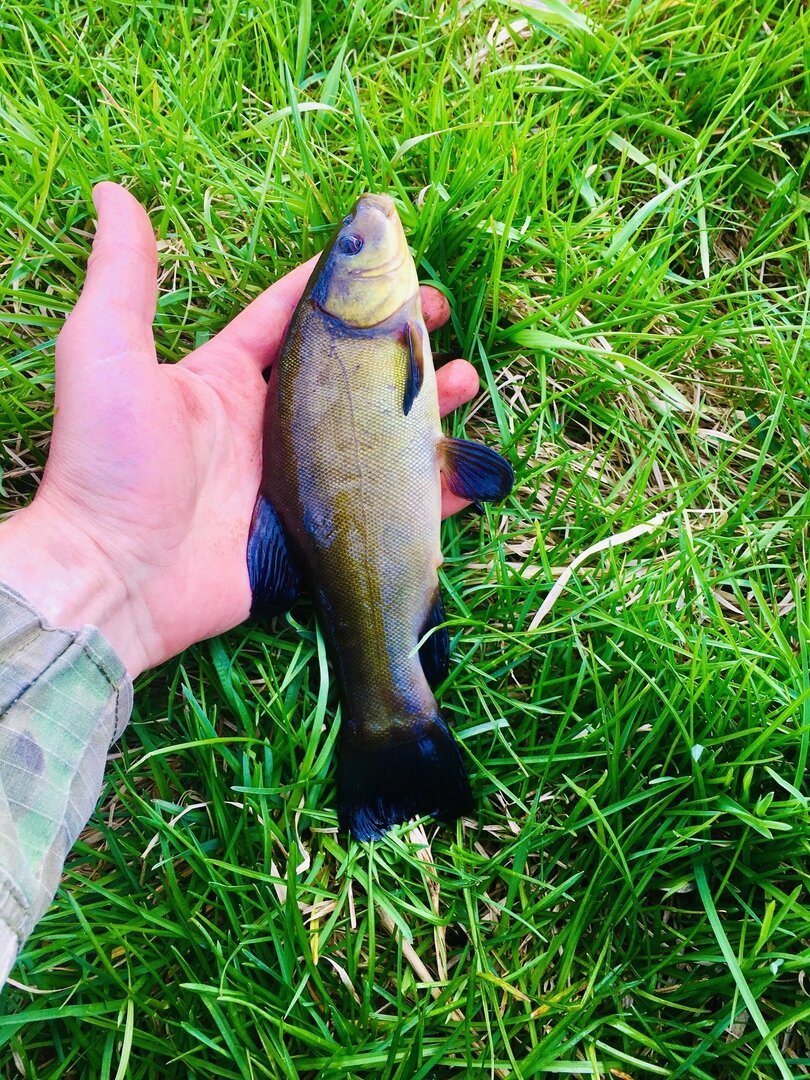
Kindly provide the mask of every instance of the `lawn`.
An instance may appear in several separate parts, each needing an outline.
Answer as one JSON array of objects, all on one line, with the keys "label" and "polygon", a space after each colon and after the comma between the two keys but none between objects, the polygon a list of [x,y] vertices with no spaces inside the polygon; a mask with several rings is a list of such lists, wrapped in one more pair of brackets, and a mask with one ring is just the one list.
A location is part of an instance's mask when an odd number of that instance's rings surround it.
[{"label": "lawn", "polygon": [[451,419],[451,433],[485,439],[513,461],[518,483],[505,504],[445,522],[443,579],[452,645],[451,672],[438,697],[461,739],[476,794],[476,816],[447,829],[426,821],[369,846],[350,842],[336,828],[333,751],[340,717],[334,682],[310,608],[200,644],[138,680],[134,720],[111,760],[101,805],[74,851],[56,901],[27,946],[0,1001],[0,1071],[5,1078],[252,1078],[435,1080],[457,1077],[784,1078],[810,1075],[810,921],[807,764],[810,745],[810,602],[808,598],[810,391],[810,16],[803,0],[620,0],[433,3],[424,0],[234,3],[7,0],[0,11],[0,250],[3,330],[0,360],[0,455],[4,512],[29,500],[45,462],[52,412],[54,338],[79,289],[93,229],[91,184],[106,177],[126,184],[149,208],[161,247],[158,353],[169,364],[206,339],[281,273],[318,250],[361,191],[387,191],[397,198],[423,281],[440,281],[453,308],[435,349],[469,357],[481,374],[481,396]]}]

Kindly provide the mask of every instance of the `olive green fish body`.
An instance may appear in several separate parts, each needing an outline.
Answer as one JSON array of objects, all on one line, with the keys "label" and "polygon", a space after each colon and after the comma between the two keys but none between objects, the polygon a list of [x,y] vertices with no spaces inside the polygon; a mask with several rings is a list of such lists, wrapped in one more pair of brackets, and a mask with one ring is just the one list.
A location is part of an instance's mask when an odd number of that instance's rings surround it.
[{"label": "olive green fish body", "polygon": [[394,824],[423,813],[448,821],[472,809],[471,793],[458,746],[439,712],[432,689],[446,675],[449,644],[438,587],[441,474],[454,494],[472,500],[502,498],[512,486],[512,469],[497,453],[477,444],[441,437],[435,374],[422,313],[415,268],[393,202],[385,196],[363,196],[322,257],[295,312],[268,385],[262,485],[253,516],[247,554],[255,617],[265,617],[287,610],[304,582],[314,597],[339,678],[344,708],[338,771],[339,822],[361,841],[378,837]]},{"label": "olive green fish body", "polygon": [[264,474],[262,492],[277,509],[295,544],[329,634],[349,716],[359,736],[370,739],[396,734],[394,729],[436,706],[420,663],[417,646],[435,598],[439,563],[440,481],[437,447],[441,434],[433,365],[426,364],[423,386],[407,417],[401,410],[409,355],[403,328],[409,324],[426,337],[417,295],[383,324],[368,331],[338,325],[309,299],[303,301],[290,328],[268,401],[265,459],[273,464]]}]

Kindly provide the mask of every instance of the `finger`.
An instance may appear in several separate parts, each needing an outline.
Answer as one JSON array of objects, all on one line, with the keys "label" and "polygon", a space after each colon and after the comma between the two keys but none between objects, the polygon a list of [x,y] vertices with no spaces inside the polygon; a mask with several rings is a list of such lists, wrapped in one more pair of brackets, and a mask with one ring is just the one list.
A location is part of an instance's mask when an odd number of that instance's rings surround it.
[{"label": "finger", "polygon": [[423,285],[420,289],[421,301],[424,321],[428,330],[432,331],[442,326],[448,321],[450,313],[449,303],[443,293],[431,286]]},{"label": "finger", "polygon": [[[457,359],[440,368],[436,373],[440,412],[443,417],[456,408],[472,399],[478,391],[479,379],[475,368],[465,359]],[[449,491],[442,476],[442,517],[451,516],[470,504],[470,501],[460,498]]]},{"label": "finger", "polygon": [[440,412],[441,416],[445,416],[450,412],[473,399],[479,388],[479,379],[475,368],[467,361],[463,359],[456,359],[443,366],[436,373]]},{"label": "finger", "polygon": [[80,298],[61,331],[57,347],[57,364],[60,369],[83,367],[126,353],[129,361],[136,355],[155,361],[152,327],[157,299],[157,250],[153,231],[146,211],[127,190],[112,182],[102,182],[94,187],[93,196],[98,216],[96,233]]},{"label": "finger", "polygon": [[442,518],[449,517],[470,505],[470,500],[463,499],[455,495],[447,489],[444,482],[444,478],[442,478],[441,503],[441,510]]},{"label": "finger", "polygon": [[275,282],[241,312],[220,332],[182,362],[189,367],[204,369],[210,362],[219,366],[224,358],[234,358],[240,363],[246,363],[260,371],[271,365],[277,356],[293,312],[305,288],[319,256],[315,256]]}]

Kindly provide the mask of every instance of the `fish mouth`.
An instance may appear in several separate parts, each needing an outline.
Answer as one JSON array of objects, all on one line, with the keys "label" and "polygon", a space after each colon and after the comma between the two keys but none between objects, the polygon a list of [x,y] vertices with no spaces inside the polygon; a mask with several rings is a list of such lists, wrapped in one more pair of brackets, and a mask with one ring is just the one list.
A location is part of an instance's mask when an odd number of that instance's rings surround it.
[{"label": "fish mouth", "polygon": [[385,217],[390,219],[396,216],[396,207],[394,201],[388,195],[368,193],[360,196],[355,206],[352,217],[358,213],[362,206],[381,212]]},{"label": "fish mouth", "polygon": [[386,195],[369,193],[360,196],[351,212],[343,219],[342,226],[352,224],[362,210],[366,210],[378,213],[390,220],[396,220],[397,216],[396,206],[392,198]]}]

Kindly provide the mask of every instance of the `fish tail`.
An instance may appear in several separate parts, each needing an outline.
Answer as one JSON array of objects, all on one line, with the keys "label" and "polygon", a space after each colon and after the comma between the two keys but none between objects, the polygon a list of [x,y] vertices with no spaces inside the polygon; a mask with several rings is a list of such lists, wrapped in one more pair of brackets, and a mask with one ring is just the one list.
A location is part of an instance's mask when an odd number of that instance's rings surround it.
[{"label": "fish tail", "polygon": [[393,826],[417,816],[430,815],[446,823],[472,811],[473,801],[466,770],[456,740],[445,722],[438,713],[419,723],[398,726],[390,737],[367,738],[350,723],[344,723],[341,739],[338,772],[339,825],[359,841],[377,840]]}]

